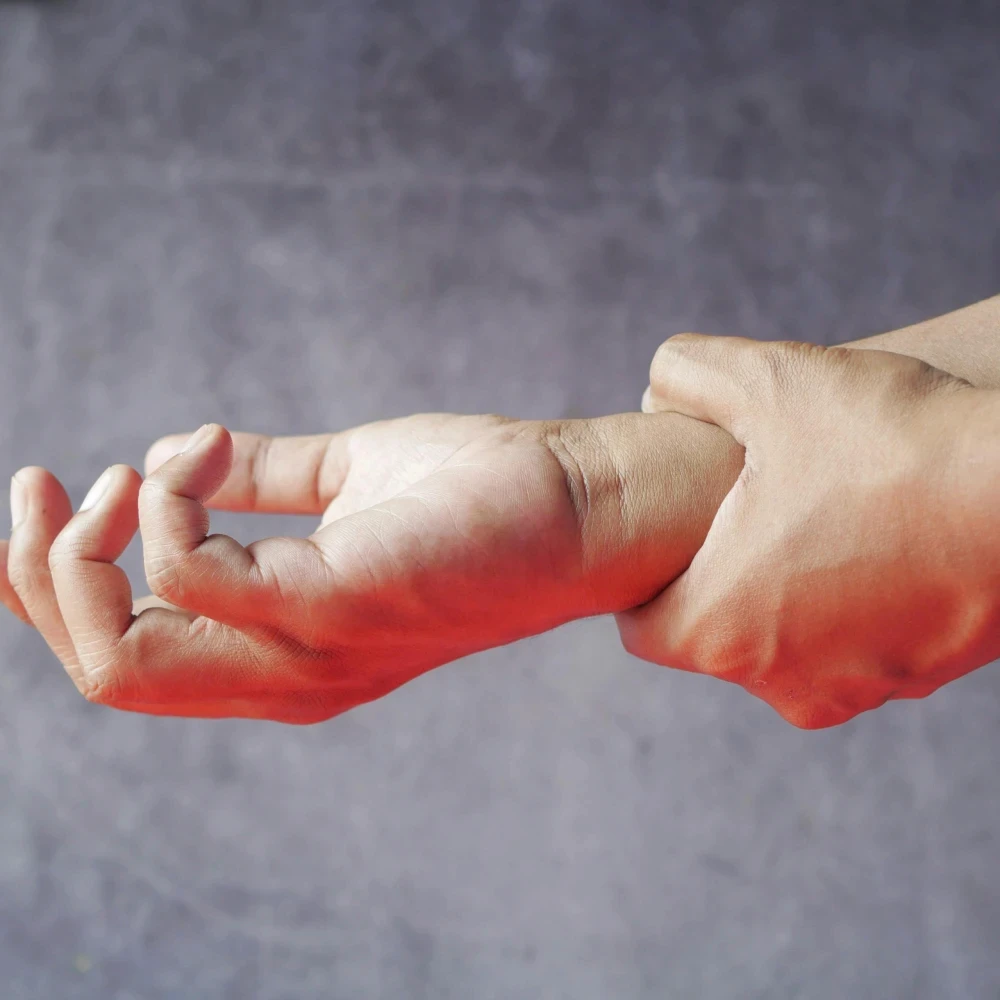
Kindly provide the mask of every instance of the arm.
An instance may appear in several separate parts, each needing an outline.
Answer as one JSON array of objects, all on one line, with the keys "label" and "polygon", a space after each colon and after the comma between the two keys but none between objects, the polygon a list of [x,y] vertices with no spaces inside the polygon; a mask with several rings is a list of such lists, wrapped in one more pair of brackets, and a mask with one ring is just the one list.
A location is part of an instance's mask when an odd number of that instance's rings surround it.
[{"label": "arm", "polygon": [[[693,561],[743,467],[744,448],[719,427],[675,413],[648,415],[631,413],[591,420],[531,421],[429,414],[334,433],[283,439],[213,428],[198,448],[176,455],[186,436],[161,439],[147,456],[146,478],[127,466],[112,466],[109,488],[94,506],[75,513],[63,486],[45,469],[30,466],[18,474],[11,500],[18,524],[9,543],[0,538],[0,600],[39,631],[88,699],[124,709],[162,715],[269,718],[292,722],[315,722],[376,698],[440,663],[549,629],[575,618],[633,608],[651,600]],[[320,528],[307,539],[268,538],[244,547],[226,535],[208,535],[209,509],[323,515]],[[128,577],[115,563],[140,526],[150,596],[134,604]]]},{"label": "arm", "polygon": [[[63,485],[44,467],[22,468],[12,484],[13,536],[0,542],[0,600],[47,641],[80,691],[91,701],[130,711],[209,718],[241,716],[304,723],[321,721],[386,693],[432,667],[590,615],[624,609],[652,597],[685,567],[707,532],[715,511],[740,470],[741,452],[726,433],[695,420],[633,413],[593,420],[523,421],[494,416],[419,415],[330,434],[275,438],[211,426],[200,444],[177,454],[187,435],[161,439],[147,455],[145,479],[128,465],[111,466],[107,489],[92,507],[75,512]],[[245,547],[226,535],[211,534],[208,509],[322,515],[321,527],[307,538],[267,538]],[[140,527],[146,575],[152,594],[137,601],[117,559]],[[715,455],[714,476],[705,476],[705,455]]]},{"label": "arm", "polygon": [[966,380],[978,388],[1000,389],[1000,294],[950,313],[903,328],[842,345],[855,349],[881,350],[911,356]]},{"label": "arm", "polygon": [[[624,647],[642,658],[736,682],[803,729],[836,725],[894,698],[919,698],[1000,656],[1000,545],[995,498],[1000,469],[1000,391],[976,387],[920,360],[883,350],[830,348],[791,342],[763,343],[737,338],[684,336],[667,341],[655,358],[646,408],[683,414],[726,428],[745,449],[745,468],[689,567],[653,601],[618,616]],[[925,327],[912,341],[919,351],[977,378],[988,369],[988,352],[977,357],[965,340],[940,341]],[[991,338],[988,324],[985,335],[971,338],[982,347]]]},{"label": "arm", "polygon": [[[676,413],[657,413],[658,428],[649,428],[627,415],[564,423],[564,435],[582,437],[579,446],[586,454],[598,499],[594,504],[593,524],[583,535],[593,561],[611,557],[606,538],[596,524],[612,522],[619,505],[626,513],[626,521],[636,527],[636,552],[627,558],[664,558],[661,587],[686,567],[703,542],[721,502],[733,486],[743,464],[743,449],[727,432]],[[852,349],[886,351],[916,358],[984,389],[1000,389],[1000,295],[914,325],[841,345]],[[669,540],[653,527],[657,516],[669,528]],[[663,470],[659,479],[652,471]]]}]

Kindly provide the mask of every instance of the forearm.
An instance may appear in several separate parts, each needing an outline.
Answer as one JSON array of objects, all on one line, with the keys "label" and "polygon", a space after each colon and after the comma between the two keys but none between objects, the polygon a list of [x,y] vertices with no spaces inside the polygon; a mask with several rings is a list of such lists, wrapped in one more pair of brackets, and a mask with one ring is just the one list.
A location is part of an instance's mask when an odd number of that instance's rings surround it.
[{"label": "forearm", "polygon": [[907,327],[842,345],[850,348],[882,350],[917,358],[935,367],[965,379],[978,388],[1000,389],[1000,296],[996,296],[956,311]]}]

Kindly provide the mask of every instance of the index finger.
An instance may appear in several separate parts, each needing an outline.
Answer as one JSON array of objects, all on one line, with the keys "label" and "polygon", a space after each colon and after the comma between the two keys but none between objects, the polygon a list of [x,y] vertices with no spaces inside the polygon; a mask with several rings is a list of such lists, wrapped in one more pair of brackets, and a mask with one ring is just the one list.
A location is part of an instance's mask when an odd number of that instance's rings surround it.
[{"label": "index finger", "polygon": [[206,504],[228,478],[232,464],[232,440],[226,428],[208,423],[184,450],[156,470],[141,485],[138,503],[146,578],[154,595],[174,605],[246,631],[295,628],[308,618],[310,600],[329,591],[329,569],[319,549],[307,539],[284,537],[266,538],[245,547],[233,538],[221,533],[208,534],[210,519]]},{"label": "index finger", "polygon": [[[273,436],[255,433],[231,432],[233,453],[232,466],[226,479],[206,503],[209,508],[238,512],[274,513],[319,516],[340,492],[349,467],[348,447],[352,431],[298,436]],[[173,434],[161,438],[150,447],[145,458],[146,477],[181,451],[190,434]]]}]

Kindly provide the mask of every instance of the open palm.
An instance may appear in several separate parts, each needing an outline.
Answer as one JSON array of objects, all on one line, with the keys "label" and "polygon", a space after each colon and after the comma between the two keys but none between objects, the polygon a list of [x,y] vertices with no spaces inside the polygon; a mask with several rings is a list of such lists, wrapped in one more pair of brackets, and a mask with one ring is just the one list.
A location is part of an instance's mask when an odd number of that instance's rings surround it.
[{"label": "open palm", "polygon": [[[33,466],[18,475],[27,482],[31,514],[12,534],[0,595],[11,610],[40,630],[84,695],[115,707],[158,714],[261,717],[296,722],[316,722],[386,693],[427,669],[471,652],[550,628],[576,615],[581,601],[580,521],[566,474],[543,424],[489,416],[422,415],[372,424],[338,434],[283,439],[229,432],[215,424],[202,447],[177,455],[186,435],[162,439],[147,454],[145,481],[129,466],[112,467],[112,485],[94,508],[74,515],[66,491],[49,471]],[[322,514],[321,526],[308,538],[267,538],[244,547],[226,535],[208,535],[208,509]],[[114,563],[140,527],[150,596],[134,603],[127,577]]]}]

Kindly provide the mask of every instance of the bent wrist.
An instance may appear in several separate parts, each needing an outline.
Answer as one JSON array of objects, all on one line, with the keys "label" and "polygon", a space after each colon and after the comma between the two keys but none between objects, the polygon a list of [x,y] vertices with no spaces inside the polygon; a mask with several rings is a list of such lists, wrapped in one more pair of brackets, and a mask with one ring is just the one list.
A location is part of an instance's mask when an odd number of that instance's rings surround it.
[{"label": "bent wrist", "polygon": [[584,586],[581,598],[586,607],[581,616],[621,612],[649,601],[670,584],[687,567],[705,539],[718,508],[738,477],[743,465],[743,449],[722,429],[681,415],[628,413],[584,420],[545,422],[542,430],[548,447],[564,469],[568,492],[577,513]]}]

